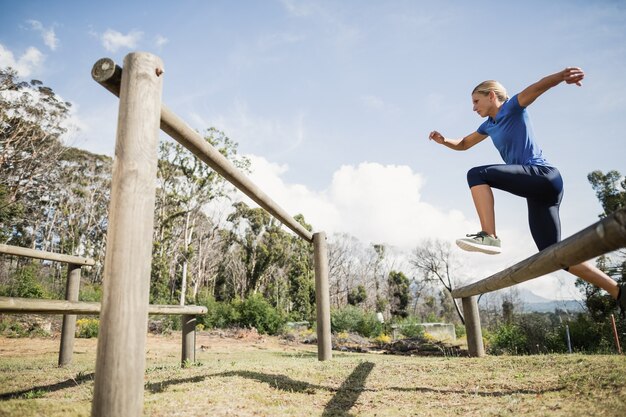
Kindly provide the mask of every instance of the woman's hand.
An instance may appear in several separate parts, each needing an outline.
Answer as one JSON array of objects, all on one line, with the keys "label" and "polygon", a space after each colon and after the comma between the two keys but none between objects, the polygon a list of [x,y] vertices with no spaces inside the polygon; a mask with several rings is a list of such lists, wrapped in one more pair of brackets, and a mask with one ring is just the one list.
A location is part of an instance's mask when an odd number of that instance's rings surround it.
[{"label": "woman's hand", "polygon": [[562,71],[562,75],[563,79],[567,84],[575,84],[582,87],[582,81],[585,75],[583,70],[579,68],[575,67],[568,67]]},{"label": "woman's hand", "polygon": [[437,131],[432,131],[429,135],[429,139],[434,141],[439,144],[443,144],[445,143],[445,139],[443,135],[442,135]]}]

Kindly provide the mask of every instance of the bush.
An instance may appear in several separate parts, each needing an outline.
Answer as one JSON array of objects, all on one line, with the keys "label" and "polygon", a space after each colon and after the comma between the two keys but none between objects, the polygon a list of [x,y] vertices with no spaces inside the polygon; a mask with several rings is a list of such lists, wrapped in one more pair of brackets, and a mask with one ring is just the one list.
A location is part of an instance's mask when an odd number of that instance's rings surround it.
[{"label": "bush", "polygon": [[81,338],[92,338],[98,336],[99,328],[99,320],[95,318],[86,318],[77,320],[76,325],[76,337]]},{"label": "bush", "polygon": [[407,318],[402,320],[397,323],[401,335],[402,335],[406,338],[420,338],[424,336],[424,327],[420,324],[416,318],[412,317]]},{"label": "bush", "polygon": [[40,264],[32,263],[25,266],[14,273],[12,277],[13,285],[8,290],[8,295],[13,297],[30,298],[47,298],[46,291],[39,281]]},{"label": "bush", "polygon": [[231,303],[225,302],[217,302],[214,297],[210,296],[208,298],[199,300],[199,303],[207,307],[207,314],[199,316],[198,315],[197,322],[203,325],[206,329],[225,328],[238,325],[240,314],[235,306],[235,302]]},{"label": "bush", "polygon": [[383,330],[383,325],[379,322],[374,313],[368,313],[357,307],[349,305],[343,308],[331,311],[331,329],[333,333],[346,332],[358,333],[364,337],[374,337],[380,335]]},{"label": "bush", "polygon": [[259,333],[266,333],[271,335],[275,335],[279,333],[285,323],[285,321],[274,307],[271,306],[261,294],[254,294],[244,301],[239,303],[238,309],[240,314],[239,325],[247,327],[253,327],[257,329]]},{"label": "bush", "polygon": [[530,353],[526,351],[526,344],[527,340],[525,334],[519,326],[514,324],[506,324],[498,328],[496,332],[491,335],[490,344],[490,353],[498,355],[499,354],[517,354]]}]

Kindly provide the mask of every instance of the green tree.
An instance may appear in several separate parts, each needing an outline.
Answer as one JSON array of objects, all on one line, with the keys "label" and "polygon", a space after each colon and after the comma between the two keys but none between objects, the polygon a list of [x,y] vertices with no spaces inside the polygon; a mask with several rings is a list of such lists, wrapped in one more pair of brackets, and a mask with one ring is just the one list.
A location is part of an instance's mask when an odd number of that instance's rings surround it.
[{"label": "green tree", "polygon": [[[588,178],[604,211],[599,214],[600,219],[606,217],[618,209],[626,207],[626,179],[616,170],[609,171],[605,174],[600,170],[589,173]],[[578,279],[576,285],[585,297],[585,304],[591,318],[595,324],[597,333],[601,335],[601,339],[610,339],[612,332],[610,325],[610,315],[616,312],[616,304],[613,298],[597,287]],[[597,267],[618,282],[626,282],[626,250],[622,249],[612,253],[601,256],[596,260]],[[622,343],[626,343],[626,339],[623,335],[626,331],[626,323],[620,319],[617,324]],[[604,344],[610,344],[609,340]]]},{"label": "green tree", "polygon": [[[315,286],[313,256],[313,246],[308,242],[295,235],[291,235],[290,252],[287,257],[288,267],[287,277],[289,285],[290,313],[293,320],[313,320],[315,316]],[[294,217],[307,230],[312,231],[311,225],[307,224],[303,216],[299,214]]]},{"label": "green tree", "polygon": [[349,305],[357,306],[367,300],[367,291],[363,285],[358,285],[357,287],[350,289],[347,300]]},{"label": "green tree", "polygon": [[390,302],[391,312],[392,316],[398,316],[404,318],[408,317],[408,309],[410,296],[409,291],[410,282],[404,273],[396,271],[390,271],[388,278],[388,285]]},{"label": "green tree", "polygon": [[4,239],[21,246],[35,246],[35,238],[33,234],[37,229],[32,227],[33,222],[42,218],[43,214],[41,199],[49,186],[55,179],[53,168],[64,149],[61,139],[68,129],[67,121],[71,104],[63,101],[52,90],[36,79],[29,82],[19,80],[15,71],[10,68],[0,69],[0,228],[4,235]]},{"label": "green tree", "polygon": [[[157,177],[157,186],[151,298],[170,302],[176,295],[180,304],[184,304],[187,297],[188,283],[194,288],[194,299],[197,293],[200,278],[197,274],[189,277],[190,271],[200,271],[202,264],[206,265],[203,259],[196,259],[198,249],[207,246],[206,238],[218,237],[218,234],[209,232],[207,228],[203,228],[200,234],[196,231],[200,223],[207,224],[207,217],[203,211],[208,203],[219,197],[224,197],[229,189],[228,182],[199,158],[177,143],[166,141],[160,143]],[[204,140],[215,148],[238,168],[246,171],[250,162],[237,154],[237,144],[216,128],[209,128],[204,133]]]}]

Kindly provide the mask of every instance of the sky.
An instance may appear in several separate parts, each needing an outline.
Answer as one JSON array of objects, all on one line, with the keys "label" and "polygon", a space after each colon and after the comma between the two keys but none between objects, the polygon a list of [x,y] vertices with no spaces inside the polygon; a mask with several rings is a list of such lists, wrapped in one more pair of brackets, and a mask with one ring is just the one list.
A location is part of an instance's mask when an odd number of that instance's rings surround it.
[{"label": "sky", "polygon": [[[409,252],[425,238],[451,241],[480,229],[465,178],[468,168],[502,161],[489,139],[465,152],[455,152],[428,140],[429,131],[438,130],[448,137],[459,138],[475,131],[483,120],[472,109],[470,91],[483,80],[498,79],[512,95],[545,76],[569,66],[582,67],[586,74],[582,88],[563,84],[551,89],[528,108],[535,132],[548,161],[559,168],[566,186],[560,215],[564,239],[598,220],[602,209],[586,177],[593,170],[626,172],[626,1],[418,1],[303,1],[299,0],[215,1],[108,1],[106,5],[80,1],[0,0],[0,67],[13,66],[24,80],[39,79],[72,105],[73,133],[65,140],[69,145],[113,157],[118,100],[90,78],[91,67],[100,58],[109,57],[121,66],[128,52],[143,51],[159,56],[164,64],[163,103],[199,132],[213,126],[225,132],[253,162],[251,179],[291,214],[302,213],[315,230],[332,235],[346,233],[368,243],[382,243],[401,252]],[[464,281],[480,280],[537,252],[528,230],[525,200],[495,190],[497,228],[504,254],[491,256],[454,250],[463,266],[460,275]],[[521,285],[548,299],[580,298],[570,275],[560,272]]]}]

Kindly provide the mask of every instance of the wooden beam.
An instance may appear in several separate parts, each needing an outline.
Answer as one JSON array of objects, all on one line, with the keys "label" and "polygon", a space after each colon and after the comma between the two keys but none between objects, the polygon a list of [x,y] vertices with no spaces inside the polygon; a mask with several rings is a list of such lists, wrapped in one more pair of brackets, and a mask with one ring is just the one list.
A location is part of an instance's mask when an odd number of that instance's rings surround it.
[{"label": "wooden beam", "polygon": [[3,244],[0,244],[0,253],[17,256],[20,256],[38,259],[60,262],[82,266],[91,266],[95,265],[95,261],[92,259],[62,254],[31,249]]},{"label": "wooden beam", "polygon": [[[97,302],[89,302],[58,300],[51,300],[9,297],[0,297],[0,312],[4,313],[23,314],[69,314],[92,315],[99,315],[101,310],[101,304]],[[207,313],[207,307],[203,306],[189,305],[182,306],[176,305],[148,305],[148,313],[151,315],[202,315]]]},{"label": "wooden beam", "polygon": [[[307,230],[249,179],[216,149],[207,142],[204,138],[164,105],[161,104],[161,129],[221,175],[295,233],[309,242],[313,242],[313,234]],[[121,78],[124,71],[109,58],[102,58],[95,63],[92,69],[92,78],[115,95],[119,96]]]},{"label": "wooden beam", "polygon": [[328,254],[326,236],[324,232],[314,233],[314,257],[315,279],[316,313],[317,320],[316,324],[317,330],[318,360],[322,361],[332,359],[331,321],[330,314],[329,280],[328,273]]},{"label": "wooden beam", "polygon": [[564,240],[555,244],[532,256],[504,270],[484,279],[452,291],[452,297],[457,298],[464,298],[501,289],[554,272],[567,267],[578,264],[598,256],[608,253],[626,246],[626,208],[617,211],[609,216]]},{"label": "wooden beam", "polygon": [[143,411],[146,330],[148,318],[149,293],[158,154],[158,140],[162,85],[162,61],[154,55],[143,52],[133,52],[124,57],[125,70],[121,79],[117,132],[112,176],[107,235],[107,241],[103,277],[103,294],[97,352],[92,409],[92,417],[119,417],[140,416]]}]

